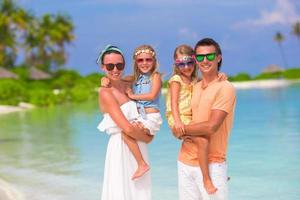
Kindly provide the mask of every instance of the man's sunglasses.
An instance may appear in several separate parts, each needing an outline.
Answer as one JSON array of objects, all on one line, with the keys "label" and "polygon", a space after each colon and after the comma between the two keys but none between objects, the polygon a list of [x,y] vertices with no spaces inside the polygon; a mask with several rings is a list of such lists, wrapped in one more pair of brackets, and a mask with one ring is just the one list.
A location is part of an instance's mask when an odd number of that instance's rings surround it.
[{"label": "man's sunglasses", "polygon": [[212,61],[215,60],[216,56],[216,53],[210,53],[208,54],[196,54],[195,57],[198,62],[202,62],[204,60],[205,56],[208,61]]},{"label": "man's sunglasses", "polygon": [[179,68],[184,68],[185,66],[192,67],[193,67],[195,63],[192,59],[191,61],[183,62],[185,61],[179,62],[175,62],[175,66]]},{"label": "man's sunglasses", "polygon": [[122,71],[123,70],[125,66],[124,63],[115,63],[117,64],[110,63],[106,63],[108,64],[104,64],[104,65],[108,71],[112,71],[116,66],[117,70]]}]

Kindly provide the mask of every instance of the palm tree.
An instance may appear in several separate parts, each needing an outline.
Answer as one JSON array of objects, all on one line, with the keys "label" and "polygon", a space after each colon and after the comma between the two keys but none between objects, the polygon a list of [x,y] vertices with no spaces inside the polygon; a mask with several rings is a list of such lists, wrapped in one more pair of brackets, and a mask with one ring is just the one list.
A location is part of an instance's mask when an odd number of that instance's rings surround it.
[{"label": "palm tree", "polygon": [[274,37],[274,39],[277,43],[278,42],[279,47],[282,58],[283,59],[284,67],[287,68],[287,63],[285,57],[284,51],[282,46],[282,42],[283,42],[285,38],[284,37],[280,32],[277,32]]},{"label": "palm tree", "polygon": [[294,34],[298,39],[300,43],[300,22],[296,22],[293,26],[292,32],[293,36]]},{"label": "palm tree", "polygon": [[66,44],[70,44],[73,39],[75,38],[73,33],[74,27],[72,23],[70,18],[67,16],[61,15],[59,14],[55,16],[53,27],[53,32],[51,40],[55,43],[55,49],[52,53],[53,62],[58,66],[65,64],[67,55],[66,56],[65,47]]},{"label": "palm tree", "polygon": [[24,31],[24,30],[26,26],[26,19],[28,15],[24,10],[20,8],[11,0],[2,0],[0,6],[0,36],[1,40],[0,45],[0,66],[9,67],[13,67],[16,56],[17,51],[18,31]]}]

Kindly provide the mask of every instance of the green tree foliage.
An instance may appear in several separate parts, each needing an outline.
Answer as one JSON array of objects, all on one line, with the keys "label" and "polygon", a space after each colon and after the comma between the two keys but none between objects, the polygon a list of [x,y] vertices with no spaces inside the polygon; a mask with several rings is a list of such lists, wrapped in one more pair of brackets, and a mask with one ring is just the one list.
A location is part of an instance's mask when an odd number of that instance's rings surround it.
[{"label": "green tree foliage", "polygon": [[2,0],[0,3],[0,59],[0,66],[7,67],[5,68],[10,68],[14,66],[14,64],[18,47],[18,33],[23,33],[24,29],[26,29],[26,23],[30,16],[26,11],[19,7],[11,0]]},{"label": "green tree foliage", "polygon": [[272,73],[263,73],[258,75],[254,77],[254,80],[258,80],[273,79],[279,79],[283,77],[282,72],[276,72]]},{"label": "green tree foliage", "polygon": [[74,29],[74,26],[69,16],[60,14],[54,15],[50,14],[46,14],[40,18],[35,17],[27,11],[18,6],[13,0],[1,0],[0,5],[0,66],[8,68],[14,67],[14,64],[17,57],[17,51],[23,48],[25,53],[25,58],[24,63],[28,66],[33,66],[48,71],[53,68],[57,68],[65,64],[67,57],[65,49],[67,44],[69,44],[73,41],[75,37],[73,33]]},{"label": "green tree foliage", "polygon": [[300,79],[300,68],[292,68],[290,69],[289,69],[283,72],[283,77],[286,79]]},{"label": "green tree foliage", "polygon": [[235,76],[233,76],[229,77],[229,81],[247,81],[251,80],[251,78],[249,74],[245,73],[240,73]]},{"label": "green tree foliage", "polygon": [[23,82],[10,79],[0,79],[0,104],[3,104],[16,105],[20,102],[22,101],[26,101],[28,98],[28,93],[25,86]]}]

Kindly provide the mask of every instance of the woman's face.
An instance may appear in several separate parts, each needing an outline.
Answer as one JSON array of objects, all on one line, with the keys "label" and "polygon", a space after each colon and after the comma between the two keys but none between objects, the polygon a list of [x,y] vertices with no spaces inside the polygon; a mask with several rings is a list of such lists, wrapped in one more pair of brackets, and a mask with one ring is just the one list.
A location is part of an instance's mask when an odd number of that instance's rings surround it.
[{"label": "woman's face", "polygon": [[125,64],[123,58],[120,54],[112,53],[108,54],[106,54],[103,59],[103,61],[102,68],[106,75],[106,76],[112,80],[120,80],[122,76],[122,74],[124,70]]},{"label": "woman's face", "polygon": [[155,61],[152,55],[148,53],[140,53],[140,54],[136,56],[135,61],[137,65],[137,67],[140,73],[144,74],[148,73],[152,70],[153,70],[154,65]]}]

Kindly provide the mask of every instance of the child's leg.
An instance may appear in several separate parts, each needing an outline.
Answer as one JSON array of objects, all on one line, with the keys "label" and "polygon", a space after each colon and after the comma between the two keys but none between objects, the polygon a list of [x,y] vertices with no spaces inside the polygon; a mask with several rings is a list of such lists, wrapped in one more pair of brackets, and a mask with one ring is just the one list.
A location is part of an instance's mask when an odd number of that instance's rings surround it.
[{"label": "child's leg", "polygon": [[136,141],[136,140],[129,136],[123,133],[122,134],[122,138],[127,145],[130,150],[132,153],[134,157],[137,162],[138,168],[134,174],[133,175],[132,180],[136,179],[140,177],[146,173],[150,168],[146,162],[144,160],[142,156],[142,154]]},{"label": "child's leg", "polygon": [[200,167],[202,173],[204,186],[208,194],[212,194],[216,192],[217,190],[217,189],[213,184],[211,179],[209,175],[208,162],[208,139],[204,137],[193,137],[193,141],[196,143],[198,152],[198,160]]}]

